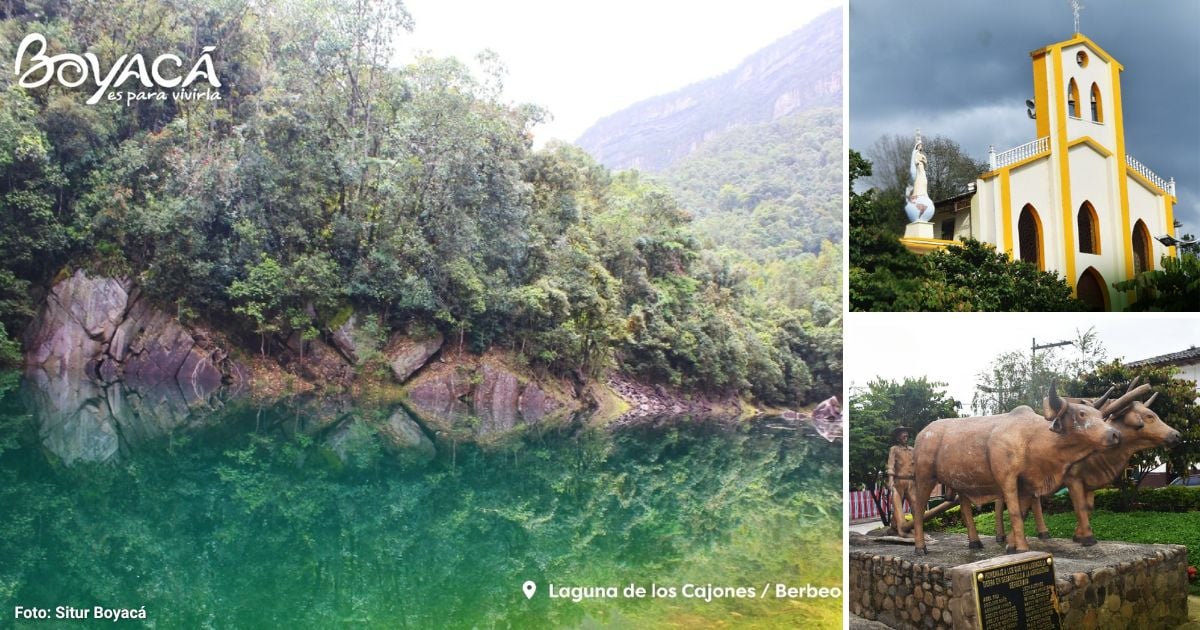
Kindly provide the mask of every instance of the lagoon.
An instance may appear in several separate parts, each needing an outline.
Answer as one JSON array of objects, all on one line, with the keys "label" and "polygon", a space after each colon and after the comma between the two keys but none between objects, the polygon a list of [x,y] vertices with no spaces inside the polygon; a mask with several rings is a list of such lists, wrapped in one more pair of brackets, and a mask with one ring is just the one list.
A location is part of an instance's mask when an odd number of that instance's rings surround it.
[{"label": "lagoon", "polygon": [[[663,417],[599,427],[585,415],[556,426],[526,425],[507,439],[482,444],[431,430],[404,407],[348,400],[288,399],[268,403],[235,396],[197,401],[146,392],[88,390],[81,382],[54,386],[0,374],[0,611],[17,607],[146,608],[148,626],[244,628],[283,627],[652,627],[725,623],[738,627],[841,627],[841,599],[765,597],[701,598],[680,596],[686,583],[758,591],[766,584],[841,586],[841,446],[768,417],[750,421],[699,417]],[[643,597],[549,598],[550,585],[646,588]],[[19,621],[18,627],[56,627],[52,621]],[[539,585],[531,599],[521,589],[527,579]]]}]

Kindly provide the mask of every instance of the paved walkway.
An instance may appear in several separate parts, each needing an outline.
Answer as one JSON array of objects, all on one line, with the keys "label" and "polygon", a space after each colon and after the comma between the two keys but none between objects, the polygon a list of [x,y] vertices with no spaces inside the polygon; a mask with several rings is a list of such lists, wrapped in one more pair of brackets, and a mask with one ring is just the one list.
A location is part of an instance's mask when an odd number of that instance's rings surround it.
[{"label": "paved walkway", "polygon": [[881,521],[877,520],[856,524],[851,524],[849,527],[850,531],[865,534],[870,531],[882,526]]}]

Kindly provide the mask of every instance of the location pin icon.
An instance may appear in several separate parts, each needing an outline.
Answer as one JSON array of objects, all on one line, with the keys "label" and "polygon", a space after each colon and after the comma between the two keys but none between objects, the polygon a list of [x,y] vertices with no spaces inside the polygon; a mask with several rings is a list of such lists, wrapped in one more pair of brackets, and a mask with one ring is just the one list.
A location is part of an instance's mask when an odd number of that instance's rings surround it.
[{"label": "location pin icon", "polygon": [[537,588],[536,583],[531,580],[523,582],[522,589],[527,599],[531,599],[534,595]]}]

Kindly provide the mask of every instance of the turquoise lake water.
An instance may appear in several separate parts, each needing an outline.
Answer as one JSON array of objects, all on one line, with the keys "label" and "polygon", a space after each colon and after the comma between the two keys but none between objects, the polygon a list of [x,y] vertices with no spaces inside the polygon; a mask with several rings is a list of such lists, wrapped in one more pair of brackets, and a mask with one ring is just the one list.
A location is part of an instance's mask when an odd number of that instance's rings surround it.
[{"label": "turquoise lake water", "polygon": [[[177,396],[34,385],[0,374],[0,627],[11,624],[14,607],[98,606],[146,609],[147,621],[120,624],[168,628],[378,627],[387,628],[694,627],[841,627],[841,599],[784,598],[703,600],[692,598],[589,599],[580,602],[548,597],[548,587],[705,584],[762,589],[765,583],[841,587],[841,446],[771,419],[739,423],[693,418],[663,418],[618,428],[589,426],[585,417],[555,429],[526,428],[512,439],[487,447],[440,438],[399,408],[313,400],[256,405],[246,401],[184,401]],[[81,622],[27,622],[21,628],[82,627]],[[539,585],[531,600],[520,589],[527,579]]]}]

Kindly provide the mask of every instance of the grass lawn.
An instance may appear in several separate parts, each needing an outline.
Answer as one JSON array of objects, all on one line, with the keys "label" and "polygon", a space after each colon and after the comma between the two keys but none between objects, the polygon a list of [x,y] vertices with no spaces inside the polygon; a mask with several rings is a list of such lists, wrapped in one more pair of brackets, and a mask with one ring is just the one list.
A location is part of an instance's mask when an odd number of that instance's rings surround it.
[{"label": "grass lawn", "polygon": [[[1188,547],[1188,563],[1192,566],[1200,566],[1200,512],[1113,512],[1098,510],[1092,515],[1091,524],[1096,537],[1101,540],[1117,540],[1136,543],[1160,543],[1181,544]],[[1076,524],[1075,515],[1070,512],[1045,515],[1046,525],[1054,538],[1071,538]],[[994,534],[994,513],[976,514],[976,524],[981,536]],[[1025,519],[1025,530],[1028,536],[1036,536],[1035,520],[1031,516]],[[1190,592],[1200,596],[1200,579],[1191,583]],[[950,532],[965,533],[966,529],[961,524],[945,529]]]}]

